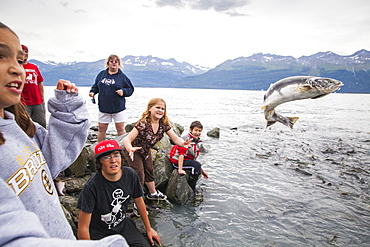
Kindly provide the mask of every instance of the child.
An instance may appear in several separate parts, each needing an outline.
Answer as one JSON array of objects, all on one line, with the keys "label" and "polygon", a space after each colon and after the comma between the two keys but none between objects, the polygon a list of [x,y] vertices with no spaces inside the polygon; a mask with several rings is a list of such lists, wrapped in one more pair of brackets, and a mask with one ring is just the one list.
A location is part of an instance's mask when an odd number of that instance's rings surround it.
[{"label": "child", "polygon": [[105,63],[107,69],[100,72],[97,76],[94,84],[91,88],[89,95],[93,99],[96,94],[98,94],[99,107],[98,130],[98,143],[106,138],[106,132],[110,122],[114,121],[118,136],[122,135],[126,133],[124,126],[127,117],[126,114],[126,98],[131,96],[134,91],[134,87],[128,77],[124,74],[120,68],[122,67],[122,62],[119,56],[111,54],[107,59]]},{"label": "child", "polygon": [[204,178],[208,179],[208,175],[201,166],[201,163],[196,160],[200,153],[200,141],[201,143],[200,137],[203,129],[203,125],[198,121],[191,122],[189,133],[182,138],[187,139],[192,138],[192,145],[188,148],[182,147],[175,145],[171,148],[170,153],[170,160],[175,168],[178,169],[178,175],[185,175],[186,173],[183,169],[187,169],[191,170],[190,174],[191,174],[189,181],[189,185],[195,190],[195,185],[198,178],[201,173],[204,177]]},{"label": "child", "polygon": [[21,94],[25,83],[25,72],[22,66],[23,54],[18,36],[9,28],[0,22],[0,162],[0,246],[106,246],[120,243],[127,247],[126,241],[120,236],[111,237],[100,242],[77,242],[61,208],[57,193],[52,181],[60,172],[68,167],[78,156],[85,143],[90,122],[84,100],[77,93],[77,89],[74,84],[64,80],[59,80],[55,92],[55,96],[49,100],[48,105],[51,116],[48,131],[36,123],[32,122],[24,107],[20,103]]},{"label": "child", "polygon": [[134,169],[138,175],[142,186],[146,183],[149,193],[146,197],[150,200],[166,200],[167,197],[155,188],[153,169],[153,162],[150,150],[156,143],[162,139],[165,133],[169,136],[174,143],[180,146],[189,147],[191,140],[189,139],[184,140],[177,136],[171,128],[169,118],[168,120],[166,109],[166,104],[164,100],[159,98],[154,98],[149,101],[146,111],[142,115],[141,119],[136,123],[132,131],[125,137],[123,141],[126,151],[124,155],[130,167]]},{"label": "child", "polygon": [[155,230],[151,229],[144,201],[142,197],[143,191],[138,177],[134,170],[128,167],[122,166],[122,149],[116,140],[106,140],[99,143],[95,146],[95,157],[98,171],[85,183],[79,198],[77,208],[80,209],[79,217],[78,232],[79,239],[99,239],[114,234],[122,234],[130,246],[150,246],[142,234],[138,229],[134,221],[126,216],[128,205],[131,199],[133,199],[140,214],[147,232],[148,238],[153,246],[155,239],[160,245],[160,238]]}]

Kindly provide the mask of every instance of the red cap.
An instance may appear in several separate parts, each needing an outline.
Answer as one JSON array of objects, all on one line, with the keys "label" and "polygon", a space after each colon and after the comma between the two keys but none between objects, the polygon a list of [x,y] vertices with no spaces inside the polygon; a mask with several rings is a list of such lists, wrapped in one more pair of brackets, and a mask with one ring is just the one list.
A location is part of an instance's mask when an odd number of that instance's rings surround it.
[{"label": "red cap", "polygon": [[21,46],[23,51],[24,50],[28,51],[28,47],[22,44]]},{"label": "red cap", "polygon": [[108,152],[120,150],[122,150],[122,149],[119,144],[116,140],[106,140],[102,141],[95,146],[95,158]]}]

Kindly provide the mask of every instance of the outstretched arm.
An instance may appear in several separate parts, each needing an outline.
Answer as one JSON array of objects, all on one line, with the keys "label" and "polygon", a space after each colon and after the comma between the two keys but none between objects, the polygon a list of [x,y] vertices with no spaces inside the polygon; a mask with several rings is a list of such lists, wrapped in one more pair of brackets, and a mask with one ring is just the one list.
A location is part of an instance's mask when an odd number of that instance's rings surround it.
[{"label": "outstretched arm", "polygon": [[137,150],[141,149],[143,147],[133,147],[132,145],[132,141],[137,137],[139,133],[137,129],[135,128],[133,128],[129,134],[123,139],[123,144],[125,148],[128,153],[131,160],[133,161],[134,159],[134,152]]},{"label": "outstretched arm", "polygon": [[35,138],[35,140],[41,149],[50,169],[53,179],[62,171],[73,163],[80,153],[86,141],[88,129],[90,126],[89,116],[85,101],[82,97],[77,94],[78,90],[74,84],[65,80],[59,80],[55,90],[55,96],[49,99],[48,104],[48,109],[50,113],[48,132],[38,129]]},{"label": "outstretched arm", "polygon": [[171,129],[165,133],[167,133],[167,134],[174,143],[179,146],[188,148],[189,146],[190,148],[191,144],[192,139],[187,139],[184,141],[183,139],[176,135],[176,133]]}]

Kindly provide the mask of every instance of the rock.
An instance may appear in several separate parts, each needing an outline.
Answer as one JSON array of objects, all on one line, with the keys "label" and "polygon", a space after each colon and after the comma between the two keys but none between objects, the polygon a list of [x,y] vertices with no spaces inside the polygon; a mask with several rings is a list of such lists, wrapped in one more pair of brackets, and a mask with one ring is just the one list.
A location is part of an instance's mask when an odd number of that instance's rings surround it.
[{"label": "rock", "polygon": [[171,121],[171,126],[174,132],[179,136],[181,136],[181,135],[184,131],[184,127],[176,123],[172,123]]},{"label": "rock", "polygon": [[155,183],[157,188],[162,191],[165,191],[165,188],[168,187],[167,185],[173,169],[172,165],[168,157],[163,153],[157,152],[157,156],[160,156],[155,159],[153,166],[154,166],[154,171]]},{"label": "rock", "polygon": [[215,128],[212,130],[207,132],[207,136],[217,138],[219,138],[220,134],[220,128]]},{"label": "rock", "polygon": [[83,186],[90,176],[91,175],[87,175],[85,176],[80,178],[72,177],[71,179],[65,180],[65,186],[66,192],[67,194],[71,194],[75,192],[79,192],[82,190]]},{"label": "rock", "polygon": [[72,220],[76,223],[78,222],[78,218],[79,210],[77,209],[77,205],[78,199],[72,196],[61,196],[60,198],[59,196],[60,202],[67,211],[71,214]]},{"label": "rock", "polygon": [[167,150],[171,149],[172,145],[170,141],[170,139],[167,135],[163,135],[165,136],[161,139],[162,140],[158,142],[154,145],[153,149],[158,150]]},{"label": "rock", "polygon": [[62,203],[61,206],[61,207],[64,213],[66,218],[70,225],[72,229],[74,235],[77,239],[78,235],[77,232],[78,232],[76,223],[75,222],[73,219],[72,215],[63,205]]},{"label": "rock", "polygon": [[84,176],[86,172],[87,166],[91,159],[91,154],[88,147],[85,146],[81,152],[79,156],[69,168],[70,169],[72,173],[78,177],[80,177]]},{"label": "rock", "polygon": [[167,188],[165,192],[170,202],[182,205],[186,203],[189,199],[193,197],[194,194],[192,188],[188,185],[188,181],[187,180],[188,176],[187,175],[181,176],[178,174],[177,170],[173,170],[170,178],[168,184]]}]

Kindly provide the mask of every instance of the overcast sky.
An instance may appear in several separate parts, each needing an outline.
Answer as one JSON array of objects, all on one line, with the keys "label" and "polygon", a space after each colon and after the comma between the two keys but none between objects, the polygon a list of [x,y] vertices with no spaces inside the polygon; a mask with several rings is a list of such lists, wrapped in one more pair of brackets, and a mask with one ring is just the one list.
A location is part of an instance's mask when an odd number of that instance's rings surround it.
[{"label": "overcast sky", "polygon": [[107,58],[111,53],[123,57],[127,55],[142,56],[150,55],[166,59],[173,58],[180,62],[187,62],[209,67],[213,67],[229,59],[234,59],[242,56],[246,57],[258,52],[297,57],[313,54],[322,51],[331,51],[341,55],[350,55],[361,49],[370,50],[370,0],[364,0],[73,0],[0,0],[0,21],[12,28],[20,36],[21,42],[29,46],[31,58],[43,61],[67,62],[94,61]]}]

